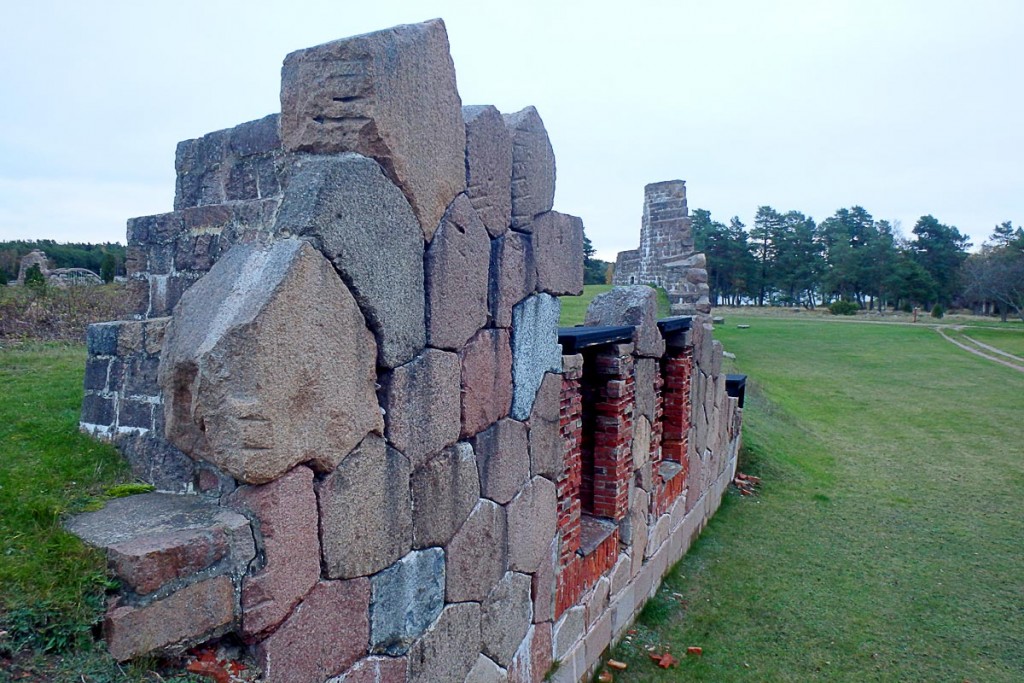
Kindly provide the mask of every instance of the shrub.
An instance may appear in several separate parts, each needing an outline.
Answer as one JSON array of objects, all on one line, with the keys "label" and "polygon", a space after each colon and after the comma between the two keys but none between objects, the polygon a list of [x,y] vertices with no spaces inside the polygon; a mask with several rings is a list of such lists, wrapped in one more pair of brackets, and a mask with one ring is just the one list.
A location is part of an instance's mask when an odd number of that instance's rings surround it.
[{"label": "shrub", "polygon": [[859,305],[855,302],[846,300],[838,300],[829,305],[829,310],[832,315],[855,315],[860,309]]},{"label": "shrub", "polygon": [[45,278],[38,264],[34,264],[25,272],[24,285],[33,291],[38,292],[45,292],[47,283]]},{"label": "shrub", "polygon": [[931,317],[939,319],[943,318],[945,314],[945,308],[940,304],[935,304],[931,311]]}]

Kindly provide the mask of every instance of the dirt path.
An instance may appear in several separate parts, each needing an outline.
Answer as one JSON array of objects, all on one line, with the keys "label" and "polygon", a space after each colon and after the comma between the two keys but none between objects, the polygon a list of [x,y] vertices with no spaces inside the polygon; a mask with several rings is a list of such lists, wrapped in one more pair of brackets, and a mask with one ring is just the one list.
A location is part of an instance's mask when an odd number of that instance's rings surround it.
[{"label": "dirt path", "polygon": [[962,343],[948,336],[941,327],[933,328],[946,340],[964,350],[993,362],[1000,364],[1018,371],[1024,373],[1024,360],[988,345],[978,342],[965,335],[965,338],[981,347],[989,350],[1000,355],[1007,356],[1021,362],[1021,364],[1014,363],[988,354],[977,348]]}]

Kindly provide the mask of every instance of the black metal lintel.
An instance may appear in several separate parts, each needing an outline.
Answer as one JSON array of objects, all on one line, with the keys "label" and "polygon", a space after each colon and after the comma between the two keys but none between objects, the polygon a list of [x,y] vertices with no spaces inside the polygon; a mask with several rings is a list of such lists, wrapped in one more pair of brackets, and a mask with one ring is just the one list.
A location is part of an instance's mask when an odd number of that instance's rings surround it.
[{"label": "black metal lintel", "polygon": [[658,320],[658,325],[659,329],[663,335],[677,333],[690,329],[691,326],[692,316],[676,316]]},{"label": "black metal lintel", "polygon": [[559,342],[562,346],[563,354],[575,354],[586,348],[615,343],[625,343],[631,341],[634,330],[633,326],[579,326],[559,328],[558,333]]},{"label": "black metal lintel", "polygon": [[747,376],[743,374],[728,374],[726,377],[726,388],[728,396],[733,397],[738,399],[738,406],[743,409],[745,396],[745,388]]}]

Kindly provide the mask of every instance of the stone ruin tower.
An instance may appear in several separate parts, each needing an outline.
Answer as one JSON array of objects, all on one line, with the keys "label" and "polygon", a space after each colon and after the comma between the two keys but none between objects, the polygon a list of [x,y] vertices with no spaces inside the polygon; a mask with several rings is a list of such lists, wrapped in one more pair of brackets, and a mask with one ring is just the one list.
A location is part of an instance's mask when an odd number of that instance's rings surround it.
[{"label": "stone ruin tower", "polygon": [[736,466],[741,409],[721,370],[721,345],[711,339],[710,324],[656,320],[652,289],[618,289],[587,314],[596,338],[558,329],[559,297],[583,292],[583,223],[553,210],[555,159],[543,122],[534,107],[503,115],[492,106],[461,106],[444,23],[436,20],[350,38],[291,53],[282,66],[281,113],[178,144],[174,212],[128,221],[128,267],[137,318],[90,326],[81,428],[120,447],[135,473],[158,491],[119,500],[68,521],[68,529],[105,551],[122,588],[109,607],[103,630],[111,653],[121,660],[227,637],[239,642],[267,681],[288,683],[479,682],[539,683],[559,659],[557,681],[578,681],[590,673],[712,514]]},{"label": "stone ruin tower", "polygon": [[685,314],[710,313],[709,288],[707,284],[706,260],[704,254],[695,252],[690,218],[688,214],[685,181],[673,180],[650,184],[645,187],[644,205],[639,249],[618,253],[614,270],[613,285],[643,284],[663,287],[668,294],[673,313]]}]

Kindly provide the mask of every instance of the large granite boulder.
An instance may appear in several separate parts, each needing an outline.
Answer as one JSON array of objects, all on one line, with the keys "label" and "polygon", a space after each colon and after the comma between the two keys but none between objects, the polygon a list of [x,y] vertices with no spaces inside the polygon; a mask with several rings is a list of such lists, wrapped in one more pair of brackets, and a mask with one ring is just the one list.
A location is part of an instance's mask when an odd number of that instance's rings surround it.
[{"label": "large granite boulder", "polygon": [[643,285],[618,286],[595,297],[588,306],[585,321],[586,326],[635,326],[633,338],[637,355],[656,358],[661,357],[665,350],[665,343],[657,326],[658,313],[657,308],[657,293],[653,288]]},{"label": "large granite boulder", "polygon": [[210,462],[245,483],[267,483],[300,463],[308,463],[321,472],[329,472],[370,432],[384,429],[374,390],[376,346],[355,301],[328,261],[305,242],[284,239],[267,248],[256,244],[235,245],[207,274],[185,293],[167,330],[159,368],[159,380],[164,396],[167,439],[193,458]]},{"label": "large granite boulder", "polygon": [[508,232],[492,241],[489,292],[489,312],[492,325],[496,327],[510,327],[512,323],[512,308],[535,291],[537,280],[537,273],[532,244],[532,236],[517,232]]},{"label": "large granite boulder", "polygon": [[428,242],[447,206],[466,185],[465,159],[466,135],[446,29],[440,18],[419,24],[401,26],[343,39],[294,52],[286,56],[282,70],[281,101],[281,138],[284,150],[331,154],[353,151],[376,159],[410,200]]},{"label": "large granite boulder", "polygon": [[319,544],[316,500],[313,489],[313,473],[308,467],[298,466],[285,475],[267,484],[241,487],[227,497],[226,504],[244,513],[256,522],[263,567],[243,579],[241,592],[242,630],[246,636],[255,636],[275,628],[317,582],[320,576]]},{"label": "large granite boulder", "polygon": [[560,314],[560,301],[556,298],[544,293],[529,297],[513,308],[512,342],[513,364],[513,397],[511,415],[514,419],[525,420],[530,416],[536,395],[546,372],[560,372],[562,363],[561,347],[558,342],[558,326]]},{"label": "large granite boulder", "polygon": [[488,328],[479,331],[468,343],[459,354],[462,366],[462,428],[461,433],[463,437],[474,435],[508,414],[512,397],[512,355],[508,330]]},{"label": "large granite boulder", "polygon": [[413,468],[419,467],[429,456],[454,443],[459,437],[461,408],[460,385],[460,362],[457,354],[433,349],[427,349],[415,359],[381,377],[381,404],[385,412],[387,438],[392,445],[410,458]]},{"label": "large granite boulder", "polygon": [[537,289],[555,296],[579,296],[583,291],[584,259],[584,229],[582,219],[574,216],[553,211],[549,211],[537,216],[533,223],[533,243],[537,274]]},{"label": "large granite boulder", "polygon": [[490,240],[482,222],[465,195],[459,195],[453,202],[426,252],[424,268],[426,277],[427,338],[431,347],[458,351],[487,321]]},{"label": "large granite boulder", "polygon": [[379,165],[372,160],[354,153],[331,157],[300,157],[294,162],[276,223],[277,234],[299,236],[312,242],[333,264],[350,288],[378,342],[378,365],[389,368],[408,362],[425,346],[423,239],[418,223],[405,197],[383,174]]},{"label": "large granite boulder", "polygon": [[406,653],[411,643],[421,636],[440,614],[444,605],[445,578],[444,565],[444,551],[435,547],[410,553],[390,567],[371,577],[370,621],[371,625],[371,651],[396,656]]},{"label": "large granite boulder", "polygon": [[410,467],[408,459],[396,450],[387,446],[383,438],[372,434],[331,473],[316,485],[319,508],[323,558],[323,566],[329,578],[350,578],[372,574],[388,566],[409,551],[412,541],[412,507],[410,493]]},{"label": "large granite boulder", "polygon": [[501,115],[493,105],[479,106],[463,106],[462,113],[466,128],[466,159],[467,193],[472,204],[479,214],[490,236],[497,237],[505,233],[511,221],[512,140]]},{"label": "large granite boulder", "polygon": [[512,187],[512,228],[530,233],[534,216],[552,210],[555,188],[555,156],[544,124],[536,109],[531,106],[511,114],[502,115],[511,137],[513,148]]},{"label": "large granite boulder", "polygon": [[476,459],[469,443],[460,442],[443,450],[414,471],[411,480],[412,502],[416,513],[414,517],[414,548],[445,545],[465,521],[475,506],[480,496],[480,487]]}]

